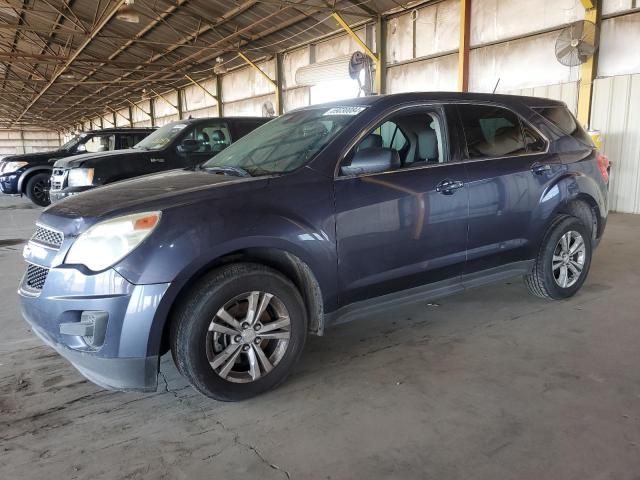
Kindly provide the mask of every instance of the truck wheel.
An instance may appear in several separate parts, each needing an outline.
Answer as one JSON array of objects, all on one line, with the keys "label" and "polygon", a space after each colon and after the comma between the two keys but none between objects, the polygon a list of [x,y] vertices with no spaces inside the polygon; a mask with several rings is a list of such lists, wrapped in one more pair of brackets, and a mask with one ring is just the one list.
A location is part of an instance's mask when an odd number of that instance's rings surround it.
[{"label": "truck wheel", "polygon": [[300,294],[293,283],[276,271],[258,264],[243,263],[229,265],[213,271],[202,279],[179,306],[173,318],[170,333],[171,352],[178,369],[195,389],[206,396],[223,401],[237,401],[252,397],[271,389],[283,382],[299,359],[306,339],[307,325],[306,311]]},{"label": "truck wheel", "polygon": [[572,216],[561,216],[553,224],[545,237],[531,273],[525,276],[525,282],[530,292],[538,297],[553,299],[564,299],[572,296],[580,289],[586,278],[590,267],[592,253],[591,230],[582,220]]},{"label": "truck wheel", "polygon": [[30,178],[27,183],[25,192],[28,198],[35,204],[39,206],[48,206],[50,203],[49,191],[50,187],[50,174],[46,173],[37,173]]}]

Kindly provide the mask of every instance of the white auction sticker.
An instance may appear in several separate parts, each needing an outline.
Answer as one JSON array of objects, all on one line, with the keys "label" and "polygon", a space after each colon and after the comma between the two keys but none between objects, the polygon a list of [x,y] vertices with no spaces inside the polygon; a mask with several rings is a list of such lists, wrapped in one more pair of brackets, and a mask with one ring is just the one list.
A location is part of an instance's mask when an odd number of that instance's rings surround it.
[{"label": "white auction sticker", "polygon": [[367,108],[366,107],[360,106],[344,106],[340,107],[335,107],[330,109],[323,114],[324,116],[333,115],[357,115]]}]

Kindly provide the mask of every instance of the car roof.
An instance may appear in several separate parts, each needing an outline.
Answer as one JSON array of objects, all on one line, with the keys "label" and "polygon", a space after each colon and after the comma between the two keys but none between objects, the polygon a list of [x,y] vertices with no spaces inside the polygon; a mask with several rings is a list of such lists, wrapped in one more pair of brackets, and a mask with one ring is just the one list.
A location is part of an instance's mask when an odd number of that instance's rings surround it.
[{"label": "car roof", "polygon": [[119,133],[142,132],[150,132],[156,129],[153,127],[119,127],[117,128],[113,128],[95,129],[82,132],[79,133],[86,133],[84,134],[93,133]]},{"label": "car roof", "polygon": [[559,106],[565,106],[563,102],[551,99],[545,98],[527,96],[483,93],[459,92],[409,92],[396,94],[376,95],[370,96],[331,102],[320,105],[314,105],[302,108],[303,110],[317,108],[320,106],[325,107],[352,106],[371,106],[382,107],[391,106],[397,104],[419,102],[462,102],[466,101],[481,102],[489,102],[507,105],[511,104],[526,105],[530,107]]},{"label": "car roof", "polygon": [[176,122],[185,123],[196,123],[198,122],[215,120],[228,121],[256,120],[265,121],[271,120],[274,117],[249,116],[230,116],[228,117],[210,117],[192,118],[177,120],[170,123],[178,123]]}]

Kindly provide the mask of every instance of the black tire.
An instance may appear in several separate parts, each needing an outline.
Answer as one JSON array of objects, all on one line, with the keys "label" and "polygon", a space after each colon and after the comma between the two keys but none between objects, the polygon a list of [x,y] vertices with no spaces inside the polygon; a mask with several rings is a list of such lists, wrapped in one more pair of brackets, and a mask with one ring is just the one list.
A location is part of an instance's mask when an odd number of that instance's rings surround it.
[{"label": "black tire", "polygon": [[38,173],[30,177],[26,185],[25,193],[30,200],[36,205],[44,207],[50,205],[49,189],[50,181],[50,173]]},{"label": "black tire", "polygon": [[[580,219],[572,216],[562,215],[555,220],[547,232],[541,246],[531,273],[525,276],[525,282],[530,292],[534,295],[542,298],[559,300],[571,297],[580,289],[586,279],[590,266],[592,254],[591,229]],[[554,255],[562,237],[569,232],[576,232],[581,236],[584,246],[584,262],[579,275],[574,283],[564,288],[557,282],[553,268]]]},{"label": "black tire", "polygon": [[579,200],[570,203],[567,209],[566,213],[583,221],[583,222],[588,228],[591,233],[591,241],[592,249],[595,250],[600,242],[600,238],[598,236],[599,231],[598,230],[599,225],[596,211],[590,205],[583,201]]},{"label": "black tire", "polygon": [[[296,364],[301,354],[305,343],[307,330],[307,320],[306,311],[302,297],[294,284],[278,272],[263,265],[247,263],[239,263],[225,266],[211,272],[195,285],[178,307],[172,318],[170,333],[170,344],[172,355],[178,369],[196,390],[208,397],[223,401],[237,401],[253,397],[274,388],[283,382]],[[223,378],[210,364],[211,342],[208,336],[210,324],[220,309],[234,299],[252,291],[267,292],[273,295],[286,308],[290,321],[288,342],[280,359],[271,369],[260,377],[247,383],[236,383]]]}]

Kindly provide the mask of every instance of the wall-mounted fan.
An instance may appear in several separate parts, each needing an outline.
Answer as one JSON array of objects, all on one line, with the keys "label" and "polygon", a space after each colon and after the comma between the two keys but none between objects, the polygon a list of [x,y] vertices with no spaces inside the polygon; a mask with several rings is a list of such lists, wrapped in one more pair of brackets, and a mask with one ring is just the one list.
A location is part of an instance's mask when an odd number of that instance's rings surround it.
[{"label": "wall-mounted fan", "polygon": [[262,116],[265,117],[271,117],[275,116],[275,109],[273,104],[271,101],[267,101],[263,103],[262,108]]},{"label": "wall-mounted fan", "polygon": [[556,41],[555,48],[556,57],[560,63],[566,66],[572,67],[580,65],[584,63],[596,52],[598,45],[598,28],[593,22],[587,21],[577,21],[568,26],[561,31]]}]

